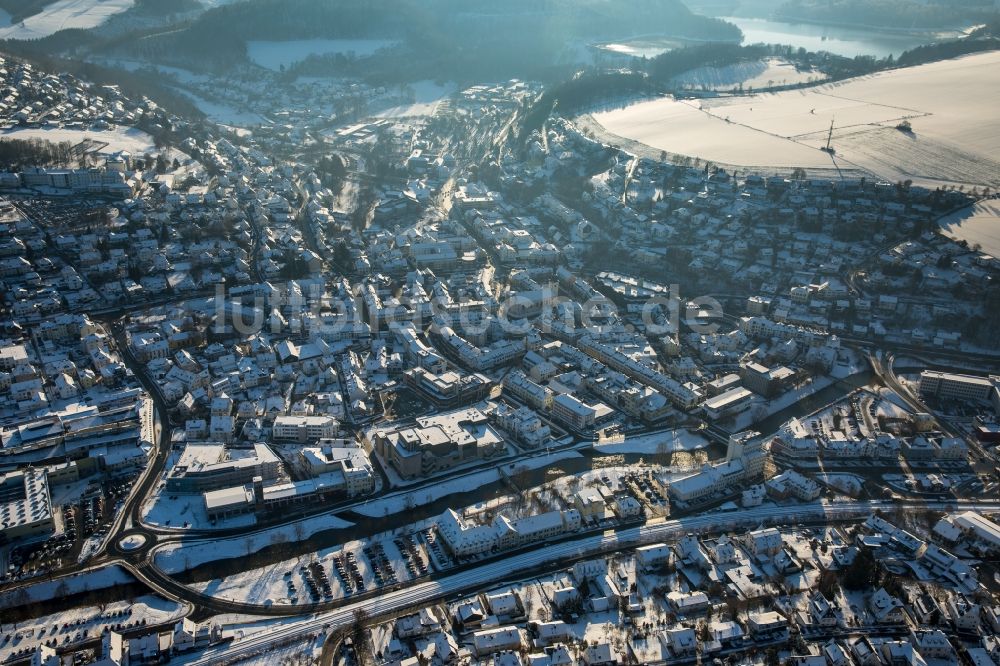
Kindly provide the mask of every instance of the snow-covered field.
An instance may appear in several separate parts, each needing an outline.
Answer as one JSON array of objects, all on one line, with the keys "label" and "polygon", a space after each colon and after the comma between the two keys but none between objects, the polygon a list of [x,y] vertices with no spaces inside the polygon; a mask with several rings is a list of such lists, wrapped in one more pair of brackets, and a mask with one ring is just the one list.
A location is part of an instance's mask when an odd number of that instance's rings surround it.
[{"label": "snow-covered field", "polygon": [[700,435],[683,429],[638,436],[626,436],[624,441],[600,445],[595,445],[594,450],[600,453],[623,453],[644,454],[671,453],[679,451],[691,451],[704,448],[709,445],[709,441]]},{"label": "snow-covered field", "polygon": [[434,115],[439,104],[446,98],[455,92],[456,88],[454,83],[440,84],[427,80],[412,83],[407,86],[413,91],[414,99],[413,103],[394,106],[375,114],[375,117],[384,118],[397,118],[415,116],[427,116]]},{"label": "snow-covered field", "polygon": [[275,544],[306,539],[319,532],[326,530],[350,527],[352,523],[330,515],[323,515],[286,525],[264,530],[251,535],[193,543],[187,542],[172,544],[157,551],[155,557],[156,564],[166,573],[177,573],[211,561],[245,556]]},{"label": "snow-covered field", "polygon": [[1000,257],[1000,201],[993,199],[979,202],[973,206],[954,213],[942,219],[940,223],[941,229],[947,236],[966,241],[972,246],[979,245],[982,251],[996,257]]},{"label": "snow-covered field", "polygon": [[595,45],[598,49],[617,54],[632,56],[638,58],[653,58],[681,46],[681,42],[667,38],[648,37],[650,38],[638,38],[625,41],[604,43]]},{"label": "snow-covered field", "polygon": [[109,144],[99,152],[106,153],[111,153],[119,151],[128,151],[134,154],[155,153],[160,152],[155,146],[152,136],[135,128],[115,127],[107,130],[82,130],[59,128],[20,128],[0,133],[0,140],[9,139],[19,139],[23,140],[35,138],[46,140],[54,143],[65,142],[76,144],[86,139]]},{"label": "snow-covered field", "polygon": [[0,29],[0,39],[16,39],[27,40],[43,38],[62,30],[73,28],[80,29],[89,29],[99,26],[112,16],[130,9],[134,4],[134,0],[59,0],[36,14],[15,25],[6,25]]},{"label": "snow-covered field", "polygon": [[[755,167],[788,167],[861,169],[891,181],[907,180],[930,185],[956,184],[1000,186],[1000,163],[994,158],[1000,150],[1000,124],[996,120],[996,109],[1000,103],[1000,50],[911,68],[899,69],[802,90],[695,100],[656,99],[593,114],[594,119],[611,134],[671,153],[692,156],[721,164]],[[835,125],[833,144],[837,154],[833,157],[822,151],[831,122]],[[903,118],[911,121],[914,133],[903,133],[894,128]]]},{"label": "snow-covered field", "polygon": [[697,90],[730,90],[742,83],[743,89],[793,85],[826,79],[825,75],[819,72],[798,71],[793,64],[777,58],[759,60],[720,67],[700,67],[689,71],[671,80],[674,84]]},{"label": "snow-covered field", "polygon": [[357,57],[367,57],[381,49],[391,46],[396,43],[390,40],[368,39],[311,39],[307,40],[271,41],[247,41],[247,54],[251,61],[263,67],[273,70],[278,70],[304,60],[312,54],[323,55],[342,54]]},{"label": "snow-covered field", "polygon": [[228,125],[243,126],[255,126],[266,124],[267,120],[257,113],[239,109],[229,105],[209,100],[184,88],[177,88],[177,90],[189,98],[196,107],[210,119],[216,122]]}]

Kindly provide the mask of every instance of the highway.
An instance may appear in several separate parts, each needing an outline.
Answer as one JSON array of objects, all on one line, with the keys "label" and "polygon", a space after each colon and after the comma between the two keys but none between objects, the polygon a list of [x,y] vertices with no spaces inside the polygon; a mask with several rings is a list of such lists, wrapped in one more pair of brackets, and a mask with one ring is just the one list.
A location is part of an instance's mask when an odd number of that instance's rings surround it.
[{"label": "highway", "polygon": [[370,618],[387,615],[454,595],[497,585],[533,574],[562,569],[575,560],[661,541],[671,541],[690,533],[717,533],[766,525],[793,527],[816,521],[824,523],[861,519],[877,510],[890,511],[902,509],[1000,511],[1000,501],[984,501],[901,502],[883,501],[828,503],[816,502],[797,506],[759,507],[734,513],[709,514],[627,528],[527,550],[456,573],[383,594],[375,598],[346,604],[332,611],[315,613],[299,622],[284,625],[231,644],[210,648],[200,655],[180,659],[181,663],[208,666],[227,660],[248,657],[267,650],[272,644],[322,630],[347,628],[355,621],[355,612],[361,610]]}]

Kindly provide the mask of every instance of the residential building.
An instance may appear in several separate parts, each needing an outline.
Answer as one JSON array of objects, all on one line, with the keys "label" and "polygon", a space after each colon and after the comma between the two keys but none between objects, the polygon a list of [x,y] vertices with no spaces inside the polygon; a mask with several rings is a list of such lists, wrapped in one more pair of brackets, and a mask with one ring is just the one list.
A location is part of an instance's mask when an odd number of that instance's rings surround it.
[{"label": "residential building", "polygon": [[320,439],[335,437],[339,429],[339,424],[336,419],[326,416],[277,416],[272,427],[273,438],[277,441],[314,442]]}]

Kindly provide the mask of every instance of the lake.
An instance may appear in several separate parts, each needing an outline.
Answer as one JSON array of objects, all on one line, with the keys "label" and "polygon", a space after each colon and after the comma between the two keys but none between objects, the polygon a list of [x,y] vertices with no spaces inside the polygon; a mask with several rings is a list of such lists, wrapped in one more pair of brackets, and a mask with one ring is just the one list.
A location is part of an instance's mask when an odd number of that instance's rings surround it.
[{"label": "lake", "polygon": [[958,33],[898,33],[864,29],[777,21],[756,18],[720,17],[738,26],[744,34],[744,44],[765,43],[786,44],[812,51],[826,51],[846,57],[861,55],[870,55],[882,58],[892,54],[895,58],[905,51],[941,38],[958,36]]},{"label": "lake", "polygon": [[[846,57],[861,55],[870,55],[882,58],[891,54],[896,57],[906,50],[941,39],[959,36],[959,32],[927,33],[890,32],[855,28],[775,21],[766,19],[739,17],[719,17],[740,27],[744,35],[744,44],[767,43],[786,44],[812,51],[826,51]],[[597,44],[597,48],[608,52],[637,57],[651,58],[683,45],[686,40],[650,35]]]}]

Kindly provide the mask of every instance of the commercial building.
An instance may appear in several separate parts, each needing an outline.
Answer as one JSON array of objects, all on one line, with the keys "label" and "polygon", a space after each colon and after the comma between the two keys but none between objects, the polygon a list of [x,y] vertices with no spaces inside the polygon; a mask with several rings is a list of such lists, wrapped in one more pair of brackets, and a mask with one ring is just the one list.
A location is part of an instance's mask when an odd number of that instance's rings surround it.
[{"label": "commercial building", "polygon": [[702,405],[707,418],[711,420],[719,420],[739,413],[749,408],[753,402],[755,397],[753,392],[745,388],[739,387],[708,399]]},{"label": "commercial building", "polygon": [[167,474],[166,489],[171,492],[201,493],[207,491],[250,483],[256,477],[260,477],[264,480],[275,480],[281,471],[281,462],[277,455],[265,444],[255,444],[252,451],[243,449],[228,449],[220,444],[188,444],[180,457]]},{"label": "commercial building", "polygon": [[638,362],[611,346],[585,336],[578,341],[579,348],[587,354],[621,373],[655,389],[664,395],[675,405],[684,409],[694,407],[702,398],[702,394],[698,387],[688,383],[681,383],[651,367]]},{"label": "commercial building", "polygon": [[248,513],[271,514],[293,506],[360,496],[374,492],[376,486],[374,471],[364,450],[356,446],[325,445],[315,448],[305,449],[302,453],[304,461],[315,474],[315,478],[265,486],[262,477],[255,477],[250,484],[240,485],[202,493],[205,507],[209,520],[217,520]]},{"label": "commercial building", "polygon": [[378,429],[369,432],[371,447],[379,455],[404,478],[417,478],[448,469],[466,462],[487,458],[504,452],[506,448],[502,436],[489,424],[487,415],[474,407],[417,419],[417,426],[390,431]]},{"label": "commercial building", "polygon": [[47,536],[53,532],[54,526],[47,473],[44,469],[29,468],[0,475],[0,539],[9,540],[31,537]]},{"label": "commercial building", "polygon": [[995,385],[991,379],[977,376],[948,373],[930,370],[926,370],[921,373],[919,385],[919,392],[922,397],[936,397],[948,399],[990,401]]},{"label": "commercial building", "polygon": [[496,342],[487,347],[478,347],[456,333],[449,326],[441,327],[440,335],[443,342],[450,347],[464,365],[481,371],[487,370],[511,363],[524,355],[526,348],[524,341],[514,340],[504,340]]},{"label": "commercial building", "polygon": [[332,474],[342,475],[346,493],[352,497],[370,493],[375,490],[375,477],[371,462],[366,452],[352,442],[346,445],[333,441],[321,440],[318,447],[304,449],[301,454],[305,463],[314,477],[328,476]]}]

